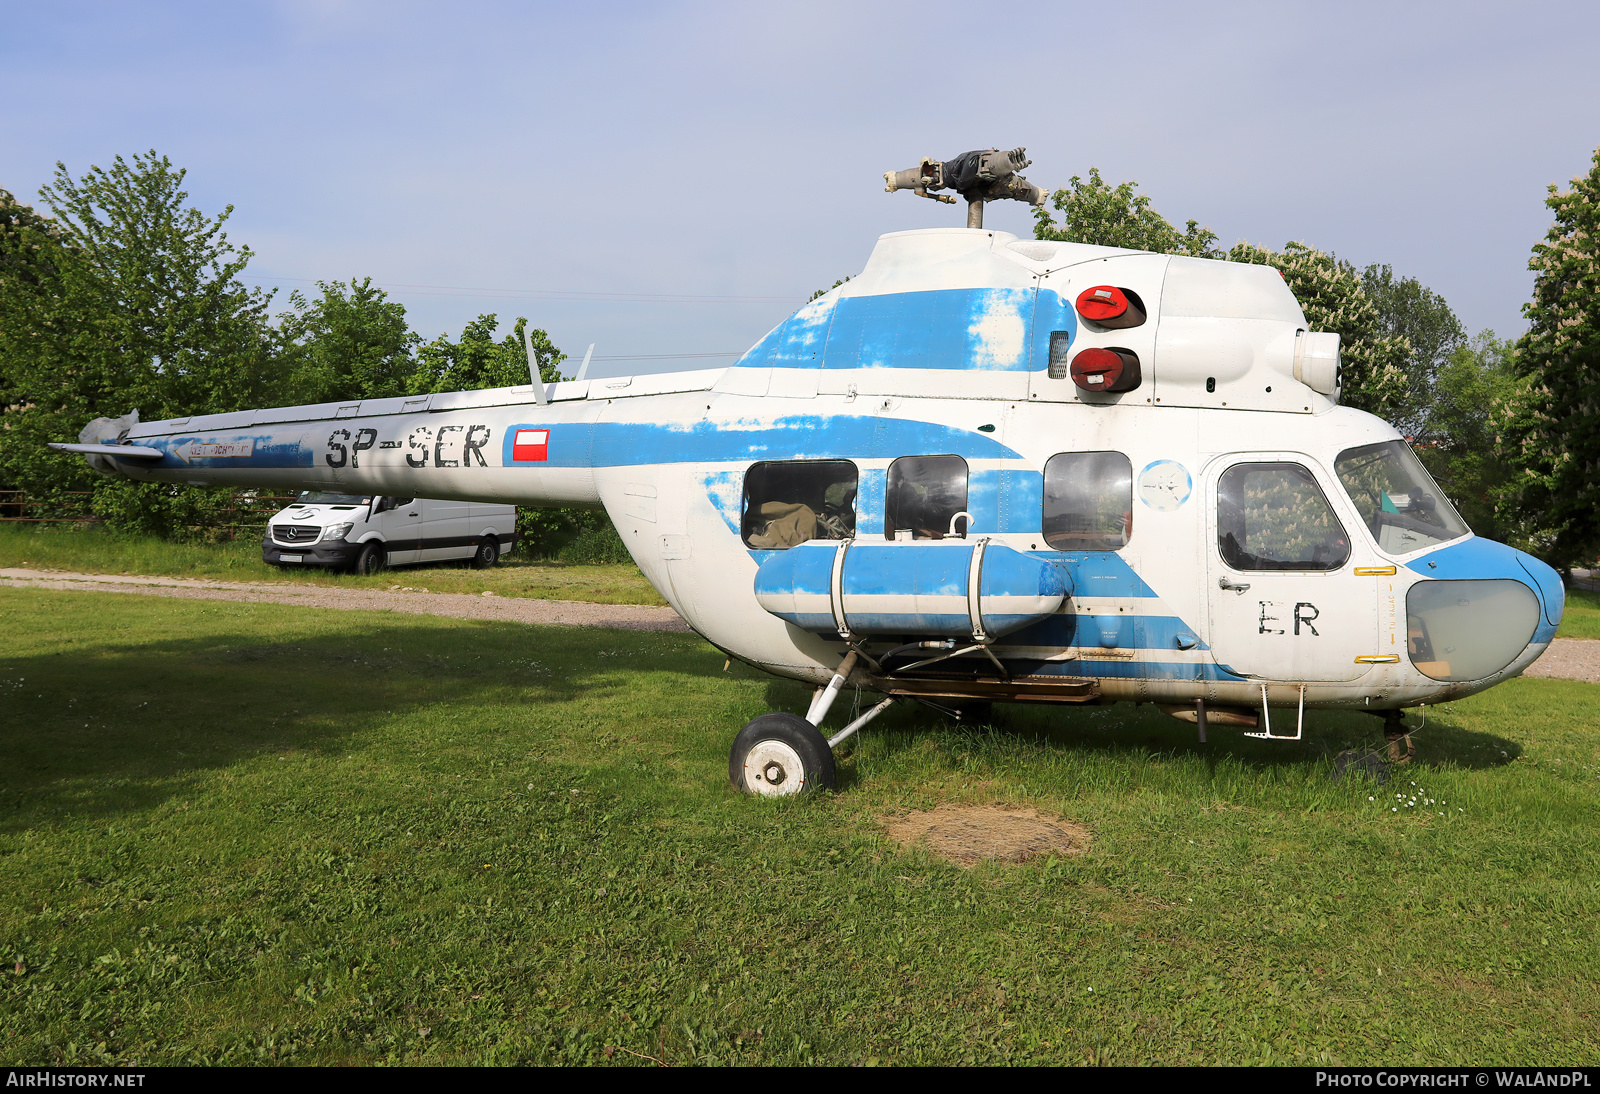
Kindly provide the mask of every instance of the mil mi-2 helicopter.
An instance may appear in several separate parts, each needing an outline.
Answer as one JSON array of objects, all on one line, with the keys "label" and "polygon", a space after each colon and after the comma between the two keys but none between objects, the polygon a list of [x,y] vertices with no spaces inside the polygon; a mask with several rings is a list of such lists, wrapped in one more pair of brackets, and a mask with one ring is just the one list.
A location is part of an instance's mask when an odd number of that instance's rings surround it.
[{"label": "mil mi-2 helicopter", "polygon": [[[1296,299],[1274,268],[1031,239],[982,228],[986,200],[1044,201],[1044,192],[1017,173],[1029,164],[1023,151],[980,150],[885,175],[887,189],[968,205],[968,225],[883,235],[861,273],[797,310],[727,369],[556,382],[497,389],[246,411],[175,420],[95,419],[72,445],[99,471],[140,480],[299,488],[387,496],[605,508],[645,576],[697,633],[734,659],[817,687],[808,712],[762,714],[736,735],[729,779],[750,794],[785,795],[834,784],[833,750],[900,698],[959,712],[980,704],[1152,702],[1197,726],[1231,725],[1268,740],[1299,740],[1306,709],[1357,708],[1383,715],[1392,749],[1403,733],[1401,709],[1471,695],[1519,673],[1546,649],[1564,610],[1557,572],[1524,553],[1474,536],[1391,425],[1340,403],[1339,335],[1311,331]],[[845,686],[884,697],[829,737],[820,727]],[[385,550],[380,528],[354,547],[375,566]]]}]

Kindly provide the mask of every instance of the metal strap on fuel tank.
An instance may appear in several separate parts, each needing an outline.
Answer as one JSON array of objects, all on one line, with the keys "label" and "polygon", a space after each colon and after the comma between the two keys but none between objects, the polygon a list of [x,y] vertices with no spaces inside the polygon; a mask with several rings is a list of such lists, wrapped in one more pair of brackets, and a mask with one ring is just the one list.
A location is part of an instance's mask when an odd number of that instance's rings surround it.
[{"label": "metal strap on fuel tank", "polygon": [[843,599],[843,575],[846,556],[853,540],[845,539],[838,544],[832,566],[830,585],[830,604],[837,632],[847,643],[853,641],[853,635],[845,615]]},{"label": "metal strap on fuel tank", "polygon": [[990,640],[983,623],[981,608],[981,586],[983,557],[989,541],[987,537],[981,537],[975,543],[969,564],[967,596],[969,615],[972,626],[972,640],[985,646]]}]

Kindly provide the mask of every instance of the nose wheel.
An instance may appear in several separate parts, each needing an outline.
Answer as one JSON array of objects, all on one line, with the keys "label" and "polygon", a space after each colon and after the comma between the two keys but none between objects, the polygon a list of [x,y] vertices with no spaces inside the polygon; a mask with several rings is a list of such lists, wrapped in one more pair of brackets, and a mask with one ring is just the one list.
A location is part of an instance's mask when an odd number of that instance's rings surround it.
[{"label": "nose wheel", "polygon": [[730,754],[729,776],[736,789],[759,796],[782,797],[835,787],[836,773],[832,748],[815,725],[792,713],[777,712],[759,716],[746,725],[737,736]]}]

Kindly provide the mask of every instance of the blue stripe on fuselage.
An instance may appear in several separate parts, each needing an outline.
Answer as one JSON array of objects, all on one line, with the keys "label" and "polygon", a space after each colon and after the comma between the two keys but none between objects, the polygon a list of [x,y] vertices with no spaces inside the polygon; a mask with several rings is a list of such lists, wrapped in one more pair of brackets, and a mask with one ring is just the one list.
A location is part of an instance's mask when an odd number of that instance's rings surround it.
[{"label": "blue stripe on fuselage", "polygon": [[1407,568],[1427,578],[1450,580],[1513,579],[1531,587],[1539,598],[1542,609],[1539,625],[1530,641],[1534,643],[1549,642],[1554,636],[1564,608],[1565,592],[1559,575],[1553,568],[1533,557],[1504,544],[1475,536],[1464,541],[1447,545],[1406,562]]},{"label": "blue stripe on fuselage", "polygon": [[558,423],[550,425],[548,457],[541,467],[598,467],[682,463],[727,463],[764,460],[843,459],[891,458],[917,454],[953,454],[972,459],[1019,459],[1021,455],[985,434],[935,423],[864,415],[795,415],[762,422],[716,422],[704,420],[681,426],[642,422]]},{"label": "blue stripe on fuselage", "polygon": [[1077,321],[1073,308],[1052,289],[988,287],[853,296],[808,304],[762,339],[737,362],[744,367],[824,367],[830,370],[916,368],[972,371],[1022,371],[1046,367],[1050,332],[1058,329],[1076,335]]},{"label": "blue stripe on fuselage", "polygon": [[1071,579],[1071,595],[1077,597],[1111,597],[1154,598],[1158,595],[1132,569],[1120,555],[1111,551],[1067,552],[1049,551],[1029,552],[1035,556],[1053,559],[1065,567]]},{"label": "blue stripe on fuselage", "polygon": [[1006,637],[1003,644],[1057,648],[1102,646],[1104,636],[1111,636],[1113,643],[1109,648],[1126,649],[1158,649],[1176,652],[1181,648],[1176,642],[1180,633],[1194,640],[1192,648],[1203,652],[1210,649],[1181,618],[1169,615],[1132,615],[1112,611],[1088,613],[1059,613],[1032,624]]}]

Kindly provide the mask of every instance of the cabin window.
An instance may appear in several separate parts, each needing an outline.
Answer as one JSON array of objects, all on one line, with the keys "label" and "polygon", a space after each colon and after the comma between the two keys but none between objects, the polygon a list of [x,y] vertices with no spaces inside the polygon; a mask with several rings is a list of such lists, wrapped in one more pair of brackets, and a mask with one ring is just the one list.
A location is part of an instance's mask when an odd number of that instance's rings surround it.
[{"label": "cabin window", "polygon": [[1434,482],[1417,457],[1403,441],[1396,440],[1347,449],[1340,454],[1334,465],[1338,476],[1382,551],[1399,555],[1462,537],[1470,530]]},{"label": "cabin window", "polygon": [[1048,547],[1065,551],[1113,551],[1127,545],[1131,536],[1132,514],[1132,470],[1130,460],[1120,452],[1086,452],[1056,454],[1047,463],[1044,471],[1042,532]]},{"label": "cabin window", "polygon": [[1309,470],[1300,465],[1289,463],[1256,463],[1234,465],[1221,476],[1218,494],[1218,545],[1223,561],[1236,570],[1284,570],[1319,571],[1336,570],[1347,561],[1350,553],[1347,535]]},{"label": "cabin window", "polygon": [[854,504],[858,486],[858,469],[852,462],[839,460],[761,462],[750,466],[745,476],[742,524],[742,538],[747,546],[758,549],[784,549],[815,539],[843,540],[854,537],[856,524]]},{"label": "cabin window", "polygon": [[938,540],[949,537],[965,538],[970,520],[966,515],[968,492],[968,469],[965,459],[952,455],[901,457],[890,464],[887,475],[885,535],[890,539]]}]

